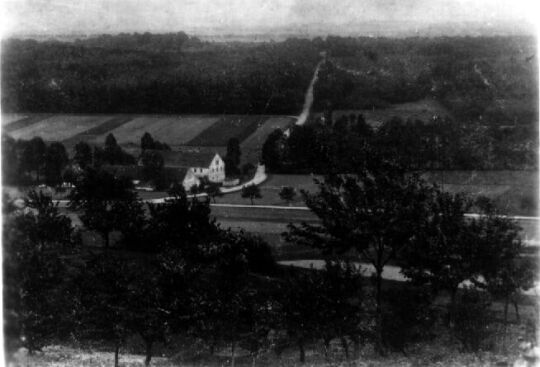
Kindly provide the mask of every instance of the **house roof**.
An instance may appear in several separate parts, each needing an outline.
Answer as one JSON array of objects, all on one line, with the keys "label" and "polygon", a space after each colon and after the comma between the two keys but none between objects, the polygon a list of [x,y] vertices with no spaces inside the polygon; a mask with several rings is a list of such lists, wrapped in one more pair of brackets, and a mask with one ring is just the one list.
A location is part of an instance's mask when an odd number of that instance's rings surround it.
[{"label": "house roof", "polygon": [[160,153],[163,157],[165,167],[178,167],[185,168],[198,167],[202,167],[206,168],[209,167],[213,159],[217,153],[213,152],[187,152],[165,151],[161,151]]},{"label": "house roof", "polygon": [[[132,179],[143,179],[142,168],[141,166],[131,165],[104,165],[103,168],[106,171],[117,176],[123,176],[128,177]],[[188,168],[182,167],[164,167],[164,174],[166,179],[170,180],[183,181],[188,171]]]}]

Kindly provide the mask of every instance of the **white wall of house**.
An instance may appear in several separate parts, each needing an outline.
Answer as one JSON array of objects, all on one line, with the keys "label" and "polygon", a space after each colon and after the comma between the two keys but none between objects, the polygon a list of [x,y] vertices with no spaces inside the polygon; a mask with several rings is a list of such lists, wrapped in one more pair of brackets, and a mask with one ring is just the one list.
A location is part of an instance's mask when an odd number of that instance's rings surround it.
[{"label": "white wall of house", "polygon": [[199,178],[207,177],[210,182],[220,183],[225,180],[225,166],[224,162],[218,154],[216,154],[210,163],[209,167],[192,167],[195,176]]},{"label": "white wall of house", "polygon": [[211,163],[208,169],[208,176],[210,181],[213,182],[220,183],[224,181],[225,177],[225,166],[224,162],[218,154],[216,154]]}]

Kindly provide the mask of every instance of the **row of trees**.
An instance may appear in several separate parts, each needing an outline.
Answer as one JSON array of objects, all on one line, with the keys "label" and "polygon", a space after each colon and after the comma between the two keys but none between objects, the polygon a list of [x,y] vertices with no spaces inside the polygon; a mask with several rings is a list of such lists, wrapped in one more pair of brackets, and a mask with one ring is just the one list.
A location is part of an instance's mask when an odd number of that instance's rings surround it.
[{"label": "row of trees", "polygon": [[375,130],[366,122],[362,115],[353,114],[332,120],[331,115],[326,113],[325,117],[306,125],[291,128],[288,138],[279,128],[270,134],[262,147],[261,158],[270,172],[294,173],[305,173],[348,172],[363,160],[364,146],[374,146],[390,159],[396,159],[409,170],[417,170],[534,169],[538,164],[534,146],[534,129],[525,127],[510,129],[502,129],[473,124],[459,125],[448,119],[436,119],[427,123],[420,121],[403,121],[398,118],[392,118]]},{"label": "row of trees", "polygon": [[56,142],[47,145],[41,138],[34,138],[28,141],[16,140],[6,135],[2,135],[2,177],[4,184],[22,184],[36,182],[44,182],[49,185],[53,186],[57,186],[62,183],[63,179],[64,170],[69,162],[68,154],[63,144]]},{"label": "row of trees", "polygon": [[[320,249],[327,263],[322,271],[277,268],[267,244],[247,233],[222,230],[210,216],[209,202],[187,197],[180,185],[171,191],[173,198],[162,204],[145,205],[134,194],[128,180],[90,169],[81,177],[70,197],[72,209],[78,212],[85,229],[103,234],[103,246],[80,246],[80,235],[47,195],[30,193],[27,204],[31,211],[21,213],[6,204],[4,228],[7,332],[14,337],[20,337],[31,350],[70,334],[78,340],[101,341],[114,348],[117,363],[120,348],[131,335],[140,335],[149,364],[155,343],[184,335],[203,340],[211,352],[220,345],[230,346],[233,359],[238,347],[249,351],[255,360],[260,352],[271,349],[278,352],[289,346],[296,346],[303,362],[308,347],[320,341],[327,352],[332,340],[340,341],[347,355],[351,342],[355,348],[371,342],[381,354],[392,349],[405,351],[409,342],[432,337],[441,311],[434,306],[434,297],[448,291],[449,299],[445,324],[466,351],[486,348],[492,322],[487,295],[504,303],[505,311],[520,291],[531,287],[535,276],[534,266],[520,256],[523,249],[515,222],[496,214],[488,201],[483,203],[484,215],[478,218],[464,218],[470,202],[466,197],[441,192],[371,152],[369,160],[348,175],[330,175],[320,182],[317,193],[303,193],[307,206],[321,219],[318,224],[292,224],[284,235],[287,241]],[[403,273],[412,281],[396,290],[389,288],[383,279],[383,271],[388,264],[400,265]],[[357,264],[346,263],[345,258],[373,266],[372,282],[366,282]],[[458,290],[463,281],[470,281],[474,288]],[[114,243],[108,239],[114,231],[116,239]]]},{"label": "row of trees", "polygon": [[[104,147],[92,146],[82,140],[74,146],[73,156],[70,158],[64,145],[59,142],[53,142],[48,145],[38,136],[28,141],[24,140],[16,140],[7,135],[2,136],[3,181],[5,184],[20,185],[43,183],[52,187],[58,187],[64,182],[73,183],[79,171],[91,167],[98,168],[104,165],[136,165],[136,158],[125,151],[121,148],[113,134],[109,134],[105,139]],[[141,161],[143,168],[143,178],[149,181],[162,179],[164,163],[163,157],[158,151],[171,149],[167,145],[153,139],[150,134],[146,133],[141,137]]]}]

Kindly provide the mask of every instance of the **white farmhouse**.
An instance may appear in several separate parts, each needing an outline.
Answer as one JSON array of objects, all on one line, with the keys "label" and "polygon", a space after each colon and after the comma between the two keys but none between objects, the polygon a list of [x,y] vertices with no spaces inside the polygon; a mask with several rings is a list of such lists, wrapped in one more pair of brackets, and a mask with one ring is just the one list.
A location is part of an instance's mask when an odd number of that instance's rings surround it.
[{"label": "white farmhouse", "polygon": [[225,179],[225,165],[223,160],[218,153],[204,152],[181,152],[163,151],[162,153],[164,160],[164,164],[166,168],[175,168],[182,172],[183,179],[182,184],[187,191],[194,185],[200,184],[201,179],[205,178],[209,181],[215,183],[222,183]]}]

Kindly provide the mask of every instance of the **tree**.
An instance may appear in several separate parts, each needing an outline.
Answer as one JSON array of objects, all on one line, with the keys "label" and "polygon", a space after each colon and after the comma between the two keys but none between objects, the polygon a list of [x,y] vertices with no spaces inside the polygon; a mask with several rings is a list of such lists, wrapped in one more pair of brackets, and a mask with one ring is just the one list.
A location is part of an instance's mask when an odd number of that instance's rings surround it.
[{"label": "tree", "polygon": [[228,175],[235,175],[239,174],[239,169],[238,167],[240,163],[241,156],[240,141],[236,138],[230,138],[227,143],[227,150],[226,155],[224,161],[225,161],[226,171]]},{"label": "tree", "polygon": [[78,317],[81,321],[78,333],[83,338],[106,340],[112,342],[114,346],[114,367],[119,366],[119,351],[126,338],[132,330],[133,321],[137,315],[135,313],[135,304],[141,299],[135,300],[132,294],[136,276],[145,278],[145,274],[130,267],[125,259],[120,259],[105,253],[99,253],[88,260],[82,269],[76,282],[78,286],[79,302],[81,306]]},{"label": "tree", "polygon": [[73,158],[74,162],[79,165],[80,169],[84,169],[92,164],[92,150],[89,144],[83,141],[81,141],[76,144],[74,148],[75,152]]},{"label": "tree", "polygon": [[281,199],[287,201],[288,204],[290,205],[296,195],[296,193],[295,189],[291,186],[285,186],[280,190],[279,195]]},{"label": "tree", "polygon": [[205,188],[205,191],[210,198],[212,198],[212,199],[215,204],[216,200],[216,197],[220,197],[224,195],[223,194],[221,191],[220,186],[219,184],[210,182]]},{"label": "tree", "polygon": [[10,136],[2,132],[1,140],[2,138],[1,147],[2,171],[2,180],[4,184],[18,184],[20,180],[19,173],[20,168],[20,164],[17,151],[17,144],[14,139]]},{"label": "tree", "polygon": [[219,229],[214,218],[210,216],[211,211],[209,204],[209,200],[201,201],[195,198],[189,201],[182,185],[176,184],[169,193],[172,197],[166,200],[161,204],[149,204],[150,222],[150,233],[149,240],[153,249],[161,251],[168,249],[175,249],[180,250],[187,259],[201,259],[204,255],[200,245],[219,234]]},{"label": "tree", "polygon": [[146,150],[170,150],[170,147],[166,144],[153,139],[151,135],[147,132],[145,132],[143,136],[141,138],[141,148],[143,151]]},{"label": "tree", "polygon": [[275,269],[275,263],[268,245],[242,232],[237,233],[229,230],[221,232],[219,237],[210,243],[209,250],[213,260],[207,268],[209,272],[206,283],[202,286],[202,301],[197,311],[198,317],[198,331],[204,335],[210,333],[213,337],[212,342],[221,341],[231,344],[231,365],[235,365],[235,353],[237,345],[245,340],[254,354],[259,347],[270,330],[271,325],[264,325],[264,320],[268,320],[271,309],[269,297],[256,282],[257,278],[253,277],[253,273],[267,274]]},{"label": "tree", "polygon": [[307,343],[318,338],[320,327],[319,310],[323,284],[322,278],[318,272],[312,270],[308,271],[299,271],[295,272],[291,271],[286,278],[286,282],[281,285],[280,293],[280,313],[282,316],[282,326],[286,331],[288,336],[297,346],[299,350],[299,359],[301,363],[305,363],[305,348]]},{"label": "tree", "polygon": [[106,138],[103,153],[104,160],[111,164],[117,164],[121,162],[121,149],[118,145],[116,139],[112,133],[109,133]]},{"label": "tree", "polygon": [[309,172],[317,172],[321,165],[321,156],[323,156],[322,148],[325,144],[318,139],[317,127],[310,124],[306,124],[301,126],[295,125],[290,130],[290,135],[287,141],[287,154],[289,159],[293,162],[296,169],[305,170],[309,170]]},{"label": "tree", "polygon": [[22,153],[21,160],[20,164],[23,171],[31,172],[35,172],[36,176],[36,181],[39,182],[40,180],[40,173],[43,168],[44,161],[46,150],[46,145],[41,137],[36,137],[25,143]]},{"label": "tree", "polygon": [[51,197],[31,190],[26,201],[31,211],[24,213],[14,213],[4,216],[3,245],[4,253],[4,303],[6,319],[5,330],[19,340],[23,340],[23,345],[29,349],[30,353],[41,348],[52,337],[67,334],[73,320],[70,313],[71,305],[67,284],[66,257],[73,247],[75,239],[70,219],[60,214],[57,205],[53,204]]},{"label": "tree", "polygon": [[358,354],[360,339],[369,335],[370,331],[366,321],[364,306],[363,282],[360,270],[349,262],[326,259],[325,268],[321,271],[322,283],[320,290],[318,325],[318,335],[324,340],[326,358],[329,350],[331,340],[338,337],[341,342],[346,358],[350,357],[347,336],[355,343],[355,354]]},{"label": "tree", "polygon": [[538,263],[534,260],[521,257],[525,250],[525,246],[520,237],[520,227],[514,220],[498,214],[495,205],[486,205],[487,209],[480,218],[476,219],[479,224],[475,227],[479,230],[477,265],[485,282],[474,282],[477,286],[488,291],[494,299],[502,300],[504,304],[504,339],[506,335],[508,307],[511,302],[514,306],[516,315],[519,321],[518,302],[520,293],[533,287],[537,276]]},{"label": "tree", "polygon": [[403,249],[415,242],[422,225],[428,215],[427,206],[431,197],[431,189],[415,174],[406,174],[397,166],[374,157],[355,174],[327,176],[323,182],[316,181],[320,192],[313,194],[303,192],[305,201],[310,210],[322,220],[320,226],[304,223],[299,226],[290,224],[288,233],[284,234],[287,241],[322,249],[327,253],[337,253],[354,250],[360,259],[373,265],[375,269],[374,279],[375,287],[376,319],[376,346],[380,353],[384,352],[382,334],[382,275],[385,265],[397,258]]},{"label": "tree", "polygon": [[143,167],[143,176],[145,180],[154,182],[159,181],[159,179],[163,174],[164,160],[161,154],[155,151],[144,151],[141,155],[141,159]]},{"label": "tree", "polygon": [[438,191],[434,200],[431,204],[431,211],[433,215],[429,217],[424,226],[423,231],[419,232],[415,246],[411,246],[403,254],[402,272],[417,284],[428,284],[434,292],[444,290],[449,292],[451,296],[451,305],[454,301],[459,284],[480,274],[481,270],[477,262],[479,251],[478,244],[480,232],[479,222],[474,219],[468,219],[463,215],[470,209],[471,203],[463,194],[454,194]]},{"label": "tree", "polygon": [[55,142],[50,144],[47,148],[45,155],[45,162],[44,166],[45,174],[45,181],[47,185],[54,187],[59,186],[62,182],[62,172],[68,162],[68,156],[65,148],[63,144],[58,142]]},{"label": "tree", "polygon": [[276,129],[271,133],[269,134],[264,143],[262,147],[261,156],[261,161],[269,172],[276,172],[280,170],[285,156],[284,152],[285,144],[284,139],[285,139],[283,131],[280,129]]},{"label": "tree", "polygon": [[93,166],[95,169],[99,169],[105,162],[105,154],[103,149],[99,147],[95,146],[93,150]]},{"label": "tree", "polygon": [[110,243],[109,236],[113,230],[119,230],[125,234],[131,232],[126,227],[130,228],[135,224],[144,216],[143,207],[133,190],[133,186],[130,180],[124,177],[117,178],[110,174],[101,170],[87,169],[77,182],[76,187],[69,193],[70,204],[70,208],[83,212],[80,216],[81,220],[88,229],[94,230],[101,234],[103,238],[105,247],[108,248]]},{"label": "tree", "polygon": [[254,165],[248,162],[243,165],[242,166],[241,171],[242,175],[247,176],[251,175],[254,171],[255,173],[256,168]]},{"label": "tree", "polygon": [[258,198],[262,198],[262,196],[259,187],[254,184],[253,184],[242,187],[241,196],[243,198],[249,198],[251,202],[251,206],[252,205],[254,204],[253,199]]},{"label": "tree", "polygon": [[174,318],[184,316],[184,314],[180,315],[176,303],[180,299],[168,297],[170,292],[182,295],[179,297],[186,297],[186,293],[181,291],[185,288],[172,289],[168,286],[173,282],[176,288],[182,286],[174,280],[164,278],[165,276],[170,277],[174,276],[173,272],[169,271],[164,264],[167,260],[162,256],[148,259],[145,261],[141,261],[140,266],[144,268],[144,273],[134,277],[132,285],[132,291],[128,296],[132,302],[130,311],[133,317],[129,324],[129,328],[140,335],[144,342],[145,346],[145,365],[149,367],[152,356],[152,349],[155,342],[166,340],[167,335],[170,331],[170,326]]},{"label": "tree", "polygon": [[145,132],[141,138],[141,148],[143,151],[149,149],[155,149],[154,139],[152,137],[148,132]]},{"label": "tree", "polygon": [[104,148],[102,152],[102,160],[112,165],[117,164],[122,164],[120,165],[129,164],[134,164],[135,162],[134,157],[124,151],[118,144],[114,135],[111,133],[107,135],[105,140],[105,144]]}]

